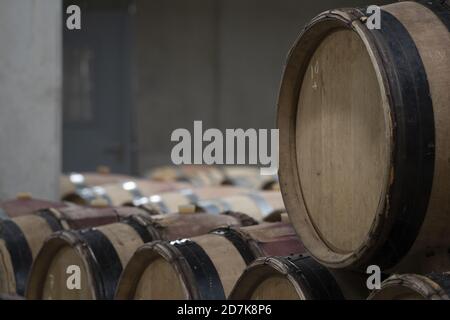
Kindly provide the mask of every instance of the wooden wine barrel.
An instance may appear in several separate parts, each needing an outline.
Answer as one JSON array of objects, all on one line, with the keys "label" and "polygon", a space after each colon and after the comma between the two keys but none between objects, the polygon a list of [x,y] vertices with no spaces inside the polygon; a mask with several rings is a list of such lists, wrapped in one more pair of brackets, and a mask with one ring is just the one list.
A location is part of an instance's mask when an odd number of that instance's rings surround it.
[{"label": "wooden wine barrel", "polygon": [[168,166],[158,167],[152,170],[148,173],[148,177],[153,180],[160,181],[177,181],[186,182],[195,187],[217,186],[223,183],[224,178],[224,174],[218,167],[211,165],[181,165],[179,166]]},{"label": "wooden wine barrel", "polygon": [[[121,222],[82,231],[67,231],[55,233],[46,241],[35,260],[31,271],[27,288],[26,297],[32,299],[112,299],[118,280],[123,268],[137,248],[145,243],[157,240],[173,240],[174,238],[199,235],[219,226],[240,225],[240,219],[229,215],[187,214],[168,214],[160,217],[153,217],[133,216]],[[80,266],[81,284],[81,290],[69,290],[66,285],[67,278],[66,269],[72,265]]]},{"label": "wooden wine barrel", "polygon": [[22,300],[26,300],[21,296],[16,295],[0,294],[0,295],[0,300],[13,301]]},{"label": "wooden wine barrel", "polygon": [[280,183],[286,207],[292,222],[310,253],[321,263],[334,268],[361,268],[369,264],[376,264],[384,270],[414,270],[416,262],[425,258],[425,250],[450,246],[450,218],[450,69],[450,20],[448,8],[440,1],[405,1],[381,7],[381,29],[369,28],[365,9],[345,9],[328,11],[317,16],[304,30],[290,52],[283,77],[278,104],[278,126],[280,130]]},{"label": "wooden wine barrel", "polygon": [[224,177],[223,184],[228,185],[232,185],[251,189],[260,190],[273,190],[277,188],[278,182],[278,177],[275,175],[261,175],[260,168],[255,167],[241,166],[222,166],[221,169],[223,173]]},{"label": "wooden wine barrel", "polygon": [[20,216],[9,220],[0,221],[0,293],[24,295],[24,292],[29,272],[34,259],[42,246],[46,238],[54,232],[61,230],[76,229],[90,227],[115,222],[124,217],[136,214],[145,214],[145,212],[136,208],[112,208],[96,209],[73,206],[72,207],[44,209],[39,211],[33,215]]},{"label": "wooden wine barrel", "polygon": [[130,205],[139,206],[145,206],[148,202],[148,197],[161,192],[165,192],[189,188],[189,184],[168,182],[159,182],[135,179],[122,182],[102,185],[82,189],[78,189],[75,193],[70,194],[64,198],[64,200],[83,205],[121,206]]},{"label": "wooden wine barrel", "polygon": [[124,182],[128,181],[132,181],[134,178],[124,175],[116,174],[112,174],[108,172],[95,172],[77,173],[73,172],[65,175],[60,175],[60,192],[61,200],[81,190],[92,187],[97,186],[108,184]]},{"label": "wooden wine barrel", "polygon": [[230,300],[343,300],[344,296],[338,284],[335,279],[329,271],[311,258],[300,255],[286,257],[275,257],[261,258],[257,260],[248,267],[237,282],[230,295]]},{"label": "wooden wine barrel", "polygon": [[[212,187],[188,188],[173,191],[157,193],[152,195],[148,198],[148,202],[143,202],[140,206],[146,209],[150,212],[154,212],[160,214],[177,212],[180,206],[195,204],[197,204],[201,201],[208,199],[222,198],[250,192],[249,189],[229,186],[210,186]],[[229,207],[223,210],[198,210],[210,213],[219,213],[225,211],[237,211],[246,212],[238,209],[242,208],[236,208],[234,209]]]},{"label": "wooden wine barrel", "polygon": [[372,300],[450,300],[450,273],[432,273],[426,276],[414,274],[393,275],[382,283],[380,290],[373,291],[369,298]]},{"label": "wooden wine barrel", "polygon": [[225,299],[243,270],[257,257],[273,254],[288,254],[300,252],[304,250],[290,225],[282,223],[275,223],[241,228],[223,228],[216,230],[209,234],[197,237],[169,242],[163,242],[159,241],[147,244],[138,249],[129,262],[123,272],[116,293],[116,299],[198,299],[202,300],[211,299]]},{"label": "wooden wine barrel", "polygon": [[214,199],[201,200],[196,203],[199,211],[207,212],[212,214],[227,211],[233,211],[244,212],[253,218],[258,221],[276,222],[281,220],[281,213],[285,212],[283,200],[281,193],[277,191],[263,191],[257,192],[253,191]]},{"label": "wooden wine barrel", "polygon": [[32,198],[31,196],[23,194],[19,194],[15,199],[8,200],[0,203],[0,218],[7,219],[25,215],[33,214],[37,211],[42,209],[51,208],[59,208],[66,207],[68,204],[60,202],[52,202],[50,201]]}]

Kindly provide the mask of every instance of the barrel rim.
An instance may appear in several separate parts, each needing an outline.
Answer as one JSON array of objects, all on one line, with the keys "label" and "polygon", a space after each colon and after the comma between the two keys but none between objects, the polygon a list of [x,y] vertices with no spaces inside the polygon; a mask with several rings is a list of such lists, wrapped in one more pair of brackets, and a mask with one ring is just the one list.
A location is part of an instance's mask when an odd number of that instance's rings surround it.
[{"label": "barrel rim", "polygon": [[[401,64],[398,59],[392,63],[400,64],[401,71],[390,67],[385,61],[391,61],[396,52],[389,41],[397,41],[394,35],[388,37],[377,30],[370,30],[363,25],[365,16],[362,9],[341,9],[326,12],[315,18],[305,29],[295,43],[289,54],[281,85],[278,106],[278,117],[277,122],[280,129],[280,167],[279,171],[282,193],[288,212],[297,212],[291,215],[291,220],[301,238],[315,259],[332,268],[360,268],[372,261],[384,268],[391,268],[400,261],[412,247],[425,218],[432,187],[434,167],[434,121],[432,103],[426,71],[416,45],[410,34],[397,18],[386,11],[382,11],[391,27],[402,33],[400,47],[406,46],[412,50]],[[296,148],[291,141],[296,122],[295,118],[297,96],[302,79],[297,79],[298,75],[305,73],[298,61],[306,65],[316,47],[304,43],[315,39],[304,39],[312,30],[325,22],[329,23],[328,29],[333,29],[333,24],[355,31],[365,44],[379,79],[380,88],[384,88],[382,95],[386,100],[385,111],[391,129],[389,151],[390,156],[385,191],[380,197],[379,207],[365,238],[358,248],[347,253],[338,252],[328,245],[321,238],[308,215],[304,213],[304,201],[300,200],[302,193],[296,166],[296,152],[290,153],[288,148]],[[413,83],[420,85],[420,91],[411,97],[402,91],[414,75],[419,79]],[[405,228],[401,223],[407,215],[415,217]],[[417,71],[413,74],[408,66],[417,65]],[[302,55],[298,52],[300,44],[303,51],[311,51]],[[389,241],[390,237],[394,237],[398,242]],[[397,113],[405,117],[400,119]],[[314,40],[320,43],[322,39]]]},{"label": "barrel rim", "polygon": [[372,291],[368,298],[370,300],[379,299],[386,300],[382,297],[387,292],[383,290],[394,289],[398,289],[400,294],[402,292],[412,291],[427,300],[450,300],[450,291],[446,292],[445,288],[443,288],[441,284],[434,280],[431,275],[423,276],[425,275],[411,274],[395,274],[382,282],[380,289]]}]

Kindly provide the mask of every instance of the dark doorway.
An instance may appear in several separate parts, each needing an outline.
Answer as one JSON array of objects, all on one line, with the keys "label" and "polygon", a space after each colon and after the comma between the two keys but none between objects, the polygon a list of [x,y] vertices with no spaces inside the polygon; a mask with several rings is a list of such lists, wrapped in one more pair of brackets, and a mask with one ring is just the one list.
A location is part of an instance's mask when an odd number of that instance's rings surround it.
[{"label": "dark doorway", "polygon": [[69,30],[64,27],[63,40],[63,112],[63,172],[78,171],[93,171],[99,165],[108,166],[113,172],[133,173],[133,141],[132,122],[133,118],[132,83],[132,38],[133,6],[132,1],[72,1],[65,1],[63,16],[65,24],[67,5],[76,4],[81,7],[81,30]]}]

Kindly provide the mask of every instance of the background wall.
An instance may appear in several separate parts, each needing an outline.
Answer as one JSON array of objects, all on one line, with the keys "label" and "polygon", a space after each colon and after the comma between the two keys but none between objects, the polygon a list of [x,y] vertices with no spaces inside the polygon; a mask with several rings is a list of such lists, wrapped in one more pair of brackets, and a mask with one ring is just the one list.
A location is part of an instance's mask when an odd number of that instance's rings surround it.
[{"label": "background wall", "polygon": [[60,125],[61,93],[61,18],[62,6],[60,1],[46,0],[1,0],[0,5],[0,84],[0,200],[14,196],[19,192],[29,192],[38,197],[57,199],[59,186],[61,137]]},{"label": "background wall", "polygon": [[[137,96],[137,138],[139,171],[143,172],[151,166],[169,163],[171,150],[170,133],[177,128],[192,128],[193,120],[204,120],[204,125],[222,128],[275,128],[276,101],[285,58],[292,44],[306,23],[317,14],[331,8],[368,5],[375,3],[364,0],[325,0],[317,1],[295,0],[211,0],[136,0]],[[393,1],[376,1],[376,4],[385,4]]]}]

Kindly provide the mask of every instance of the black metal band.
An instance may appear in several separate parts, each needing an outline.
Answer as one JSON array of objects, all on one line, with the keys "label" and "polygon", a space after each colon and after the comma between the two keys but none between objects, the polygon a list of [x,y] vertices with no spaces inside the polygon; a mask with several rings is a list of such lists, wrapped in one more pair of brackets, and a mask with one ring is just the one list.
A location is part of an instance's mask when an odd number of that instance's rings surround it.
[{"label": "black metal band", "polygon": [[12,220],[5,220],[0,222],[0,237],[4,240],[7,249],[10,255],[11,262],[13,267],[16,285],[16,291],[19,295],[24,296],[27,279],[33,260],[32,253],[26,238],[19,226],[15,224]]},{"label": "black metal band", "polygon": [[419,3],[423,5],[428,8],[435,13],[438,17],[449,30],[450,32],[450,4],[447,4],[445,0],[415,0]]},{"label": "black metal band", "polygon": [[150,203],[159,208],[156,210],[159,211],[161,213],[170,213],[170,211],[166,204],[164,202],[162,198],[156,198],[159,200],[155,200],[155,197],[160,197],[156,195],[149,198]]},{"label": "black metal band", "polygon": [[0,207],[0,219],[4,220],[6,219],[10,219],[9,215],[7,213],[4,209]]},{"label": "black metal band", "polygon": [[95,280],[97,299],[102,300],[110,300],[114,298],[115,290],[123,268],[121,261],[114,247],[110,241],[102,232],[95,229],[91,229],[77,232],[78,237],[89,247],[91,254],[89,256],[89,263]]},{"label": "black metal band", "polygon": [[293,274],[295,278],[305,286],[307,286],[310,295],[313,300],[343,300],[344,298],[342,292],[334,278],[327,269],[315,261],[310,257],[305,257],[301,256],[296,256],[280,258],[290,270],[290,274]]},{"label": "black metal band", "polygon": [[131,217],[122,221],[122,223],[128,224],[130,226],[137,232],[144,243],[146,243],[151,242],[155,240],[151,233],[149,231],[146,226],[143,225],[138,221],[132,217]]},{"label": "black metal band", "polygon": [[175,241],[170,243],[176,247],[186,260],[191,269],[198,288],[200,300],[222,300],[226,299],[225,293],[218,273],[213,263],[203,249],[196,243],[190,240],[184,240],[180,241]]},{"label": "black metal band", "polygon": [[247,266],[254,261],[256,257],[251,250],[246,242],[239,233],[235,230],[231,228],[220,228],[210,232],[213,234],[219,235],[224,237],[233,244],[233,245],[238,251],[245,262]]},{"label": "black metal band", "polygon": [[43,209],[38,211],[37,215],[43,218],[50,227],[53,232],[59,231],[63,229],[63,227],[58,219],[47,209]]},{"label": "black metal band", "polygon": [[375,252],[370,262],[379,265],[382,269],[387,269],[393,266],[408,252],[416,238],[424,219],[427,209],[433,181],[435,153],[435,131],[433,105],[425,68],[417,48],[407,29],[391,13],[381,10],[381,30],[374,29],[369,31],[373,37],[385,71],[390,91],[391,112],[394,120],[393,128],[394,132],[393,172],[394,176],[388,195],[386,209],[396,214],[390,232],[384,245]]}]

